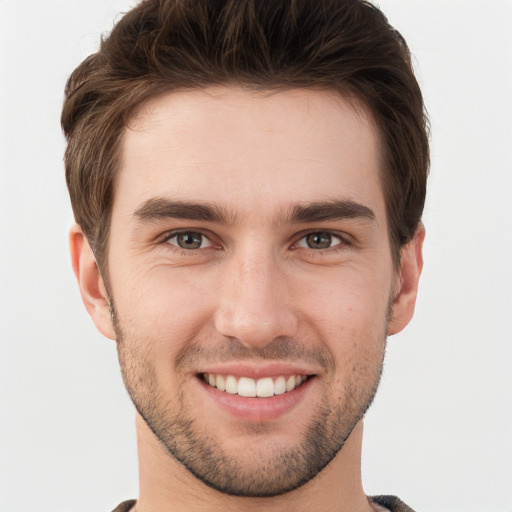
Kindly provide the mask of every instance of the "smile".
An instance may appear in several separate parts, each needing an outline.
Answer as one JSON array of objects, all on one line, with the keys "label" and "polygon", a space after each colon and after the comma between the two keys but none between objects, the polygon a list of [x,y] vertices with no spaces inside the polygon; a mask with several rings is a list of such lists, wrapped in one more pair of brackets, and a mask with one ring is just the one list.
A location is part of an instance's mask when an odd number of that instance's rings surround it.
[{"label": "smile", "polygon": [[262,398],[271,397],[275,395],[281,395],[294,390],[309,378],[307,375],[297,375],[270,377],[255,379],[248,377],[236,377],[232,375],[225,375],[209,373],[203,373],[202,378],[208,385],[226,393],[246,397],[258,397]]}]

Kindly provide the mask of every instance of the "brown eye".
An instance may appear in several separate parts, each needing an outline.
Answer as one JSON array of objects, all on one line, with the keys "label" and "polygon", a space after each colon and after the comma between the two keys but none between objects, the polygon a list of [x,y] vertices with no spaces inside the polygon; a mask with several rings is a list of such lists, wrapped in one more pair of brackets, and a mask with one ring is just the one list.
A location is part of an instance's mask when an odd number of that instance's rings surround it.
[{"label": "brown eye", "polygon": [[168,243],[175,245],[183,249],[190,250],[195,250],[204,248],[208,247],[212,244],[205,236],[200,233],[196,232],[183,232],[176,234],[168,239]]},{"label": "brown eye", "polygon": [[337,245],[341,244],[341,238],[328,232],[313,232],[308,234],[301,239],[297,245],[299,247],[306,247],[310,249],[316,249],[318,250],[327,249]]}]

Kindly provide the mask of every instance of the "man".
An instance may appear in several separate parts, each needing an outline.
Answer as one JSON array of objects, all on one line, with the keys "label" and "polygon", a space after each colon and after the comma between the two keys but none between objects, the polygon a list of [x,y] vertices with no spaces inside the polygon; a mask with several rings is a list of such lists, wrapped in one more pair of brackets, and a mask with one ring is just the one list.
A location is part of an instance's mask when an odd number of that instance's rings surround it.
[{"label": "man", "polygon": [[76,221],[70,236],[73,265],[87,310],[101,333],[116,341],[124,382],[137,411],[140,483],[139,499],[121,504],[115,511],[263,510],[334,511],[411,510],[396,497],[367,497],[362,490],[360,471],[363,416],[374,398],[381,374],[387,336],[401,331],[412,318],[422,262],[423,228],[421,222],[429,160],[426,120],[420,91],[412,71],[406,43],[374,6],[359,0],[222,0],[145,0],[123,17],[97,52],[78,66],[68,83],[62,121],[67,138],[66,175]]}]

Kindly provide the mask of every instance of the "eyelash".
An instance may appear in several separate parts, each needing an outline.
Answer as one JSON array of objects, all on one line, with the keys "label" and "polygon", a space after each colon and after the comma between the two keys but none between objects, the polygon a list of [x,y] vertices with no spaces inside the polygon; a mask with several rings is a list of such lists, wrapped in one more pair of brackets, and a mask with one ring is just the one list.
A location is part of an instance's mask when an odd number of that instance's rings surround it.
[{"label": "eyelash", "polygon": [[[202,250],[202,251],[211,249],[216,244],[212,241],[212,237],[199,230],[181,229],[183,230],[178,230],[168,233],[161,239],[161,243],[164,244],[172,245],[172,250],[177,251],[181,255],[188,256],[192,256],[197,255],[197,250]],[[203,248],[195,249],[185,249],[176,244],[170,243],[170,240],[177,237],[182,234],[199,235],[210,242],[210,246]]]},{"label": "eyelash", "polygon": [[[298,240],[291,245],[291,250],[307,250],[312,254],[320,256],[327,252],[334,253],[345,249],[353,245],[353,241],[349,235],[337,231],[325,230],[311,230],[300,233]],[[200,230],[181,229],[168,233],[161,239],[160,243],[165,244],[172,245],[172,251],[178,251],[179,255],[188,256],[197,256],[197,252],[214,249],[216,244],[212,241],[212,237]],[[181,234],[199,235],[209,241],[211,245],[205,248],[189,249],[185,249],[176,244],[170,243],[171,240]],[[313,234],[328,235],[339,240],[339,243],[323,249],[316,249],[298,246],[298,244],[308,236]]]},{"label": "eyelash", "polygon": [[[351,245],[348,235],[336,231],[324,230],[312,230],[300,234],[300,238],[293,245],[293,249],[304,249],[312,251],[315,254],[321,255],[325,252],[329,251],[333,252],[341,250]],[[338,239],[340,243],[336,243],[324,249],[314,249],[310,247],[306,247],[298,246],[298,244],[310,235],[327,235],[331,237],[331,242],[335,241],[332,239]]]}]

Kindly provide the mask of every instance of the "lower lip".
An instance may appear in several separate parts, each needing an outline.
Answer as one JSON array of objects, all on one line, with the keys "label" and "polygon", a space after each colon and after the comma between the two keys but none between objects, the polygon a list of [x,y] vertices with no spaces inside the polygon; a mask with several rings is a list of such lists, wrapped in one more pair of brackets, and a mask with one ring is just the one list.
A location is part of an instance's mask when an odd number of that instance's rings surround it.
[{"label": "lower lip", "polygon": [[265,398],[251,397],[243,397],[236,394],[230,394],[208,385],[198,378],[199,383],[208,396],[217,406],[231,415],[247,421],[258,422],[263,422],[273,420],[288,412],[299,404],[304,398],[307,391],[310,387],[314,377],[310,377],[297,388],[289,392],[283,394]]}]

